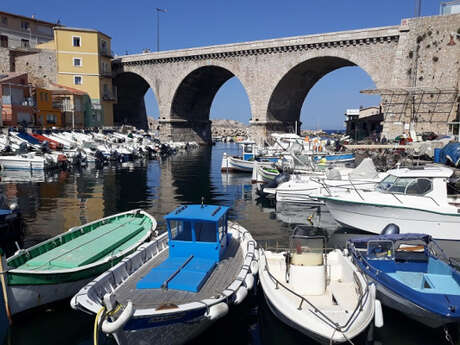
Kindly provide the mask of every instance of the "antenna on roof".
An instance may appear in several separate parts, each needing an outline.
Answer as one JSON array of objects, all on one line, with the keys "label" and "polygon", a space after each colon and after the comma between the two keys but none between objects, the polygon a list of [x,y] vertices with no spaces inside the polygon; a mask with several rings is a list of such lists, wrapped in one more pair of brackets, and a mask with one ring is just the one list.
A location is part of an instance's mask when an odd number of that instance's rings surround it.
[{"label": "antenna on roof", "polygon": [[204,205],[204,198],[202,195],[201,200],[201,206],[203,209]]}]

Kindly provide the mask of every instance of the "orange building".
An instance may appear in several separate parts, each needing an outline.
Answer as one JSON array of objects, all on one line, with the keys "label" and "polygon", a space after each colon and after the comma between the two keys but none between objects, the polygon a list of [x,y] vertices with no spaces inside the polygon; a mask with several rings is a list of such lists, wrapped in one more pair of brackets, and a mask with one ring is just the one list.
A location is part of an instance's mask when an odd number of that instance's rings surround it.
[{"label": "orange building", "polygon": [[32,87],[28,82],[28,78],[27,73],[18,73],[11,72],[0,74],[0,97],[2,105],[1,113],[2,126],[10,126],[25,125],[30,126],[34,124],[34,119],[35,109],[31,91]]},{"label": "orange building", "polygon": [[53,106],[53,101],[52,92],[53,91],[41,88],[35,88],[35,96],[37,111],[36,122],[36,126],[48,128],[49,127],[62,127],[63,123],[62,114],[59,108]]}]

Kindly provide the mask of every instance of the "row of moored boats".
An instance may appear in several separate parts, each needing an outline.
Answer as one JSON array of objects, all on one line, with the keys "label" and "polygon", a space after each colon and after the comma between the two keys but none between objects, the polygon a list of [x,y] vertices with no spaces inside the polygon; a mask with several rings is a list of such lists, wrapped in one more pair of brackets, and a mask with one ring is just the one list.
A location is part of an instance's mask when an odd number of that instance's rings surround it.
[{"label": "row of moored boats", "polygon": [[148,158],[153,159],[175,153],[177,150],[190,148],[199,146],[195,142],[185,143],[162,143],[157,139],[146,133],[133,131],[129,133],[122,133],[115,131],[89,131],[77,130],[71,131],[51,130],[34,133],[10,130],[7,134],[0,134],[0,167],[6,170],[10,169],[21,170],[43,170],[76,166],[85,166],[89,164],[95,164],[104,165],[111,161],[120,162],[130,161],[142,158]]}]

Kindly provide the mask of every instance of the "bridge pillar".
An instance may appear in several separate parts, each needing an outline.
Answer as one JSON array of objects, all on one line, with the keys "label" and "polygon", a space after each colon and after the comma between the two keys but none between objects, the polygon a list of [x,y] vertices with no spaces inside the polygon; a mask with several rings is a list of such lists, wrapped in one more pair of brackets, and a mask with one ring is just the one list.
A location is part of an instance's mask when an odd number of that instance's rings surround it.
[{"label": "bridge pillar", "polygon": [[263,144],[264,139],[270,137],[272,133],[296,133],[296,128],[300,132],[301,121],[297,121],[297,127],[295,122],[265,121],[254,121],[250,121],[249,136],[251,139],[257,142],[257,144]]},{"label": "bridge pillar", "polygon": [[173,119],[165,120],[159,120],[160,126],[160,140],[166,142],[172,141],[175,142],[189,142],[194,141],[201,145],[207,145],[211,144],[211,120],[195,120]]}]

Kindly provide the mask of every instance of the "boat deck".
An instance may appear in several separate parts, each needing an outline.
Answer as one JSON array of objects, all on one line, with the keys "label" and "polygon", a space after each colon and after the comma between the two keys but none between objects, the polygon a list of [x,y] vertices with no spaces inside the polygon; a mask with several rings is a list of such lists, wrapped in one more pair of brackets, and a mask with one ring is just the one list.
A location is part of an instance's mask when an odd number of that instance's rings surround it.
[{"label": "boat deck", "polygon": [[33,271],[42,270],[61,270],[77,268],[92,263],[105,257],[114,255],[128,248],[142,239],[150,227],[150,223],[147,222],[145,217],[133,217],[131,214],[126,216],[114,219],[107,223],[99,226],[75,238],[64,238],[67,234],[64,235],[56,247],[44,248],[43,252],[28,260],[17,267],[16,269]]},{"label": "boat deck", "polygon": [[244,259],[239,243],[239,240],[232,238],[223,258],[215,268],[199,291],[196,293],[179,290],[169,289],[137,289],[136,285],[140,279],[144,277],[153,268],[161,264],[169,256],[168,249],[145,264],[138,270],[122,285],[115,291],[116,299],[121,303],[126,303],[131,300],[136,309],[167,307],[175,307],[172,305],[179,305],[213,297],[219,294],[233,282],[241,270]]}]

